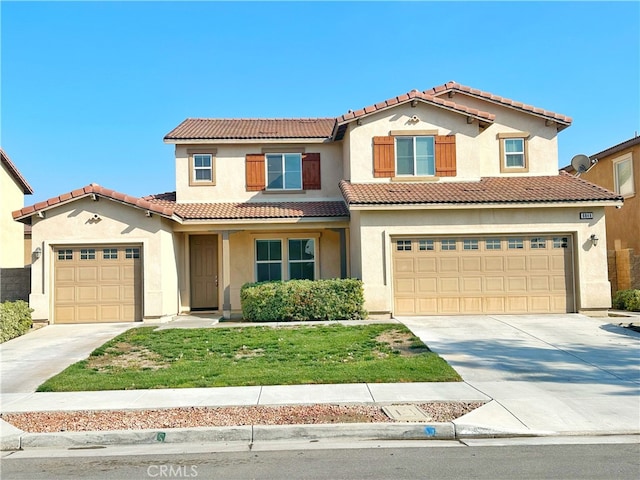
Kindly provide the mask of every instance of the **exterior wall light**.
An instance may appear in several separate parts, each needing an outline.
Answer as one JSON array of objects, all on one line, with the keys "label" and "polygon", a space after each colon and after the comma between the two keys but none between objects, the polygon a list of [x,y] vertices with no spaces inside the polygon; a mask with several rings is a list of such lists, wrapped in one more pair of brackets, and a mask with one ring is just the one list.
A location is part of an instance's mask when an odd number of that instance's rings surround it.
[{"label": "exterior wall light", "polygon": [[42,253],[42,251],[41,247],[37,247],[34,251],[33,253],[36,260],[37,260],[41,257]]},{"label": "exterior wall light", "polygon": [[595,234],[592,234],[589,239],[594,247],[597,246],[599,239]]}]

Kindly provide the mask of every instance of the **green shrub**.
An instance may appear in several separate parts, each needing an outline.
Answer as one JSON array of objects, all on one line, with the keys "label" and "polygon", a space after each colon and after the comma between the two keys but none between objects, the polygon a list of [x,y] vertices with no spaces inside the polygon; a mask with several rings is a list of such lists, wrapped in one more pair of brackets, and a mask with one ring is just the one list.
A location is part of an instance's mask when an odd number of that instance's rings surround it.
[{"label": "green shrub", "polygon": [[31,328],[32,324],[31,312],[33,311],[25,301],[19,300],[14,302],[5,302],[0,304],[0,343],[1,343],[24,334]]},{"label": "green shrub", "polygon": [[629,290],[621,290],[616,292],[613,297],[612,301],[612,305],[614,309],[631,311],[640,311],[640,290],[635,290],[631,289]]},{"label": "green shrub", "polygon": [[333,279],[329,280],[297,280],[270,282],[248,283],[241,287],[241,302],[244,320],[263,322],[276,321],[295,321],[361,319],[366,317],[367,313],[363,308],[364,300],[362,281],[355,279]]}]

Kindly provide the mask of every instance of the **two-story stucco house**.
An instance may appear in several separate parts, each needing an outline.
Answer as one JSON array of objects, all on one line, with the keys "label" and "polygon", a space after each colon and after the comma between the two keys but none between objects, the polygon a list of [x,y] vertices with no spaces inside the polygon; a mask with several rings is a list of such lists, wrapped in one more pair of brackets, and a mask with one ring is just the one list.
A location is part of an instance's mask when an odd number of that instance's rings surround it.
[{"label": "two-story stucco house", "polygon": [[451,82],[425,91],[415,91],[333,118],[287,119],[187,119],[166,135],[164,141],[175,146],[176,191],[137,199],[94,184],[14,212],[14,219],[32,224],[33,245],[40,245],[45,253],[33,266],[33,317],[58,322],[116,321],[152,319],[198,310],[220,311],[226,318],[240,314],[240,288],[245,282],[301,278],[357,277],[364,281],[367,311],[376,314],[406,315],[606,311],[610,304],[606,249],[593,244],[592,236],[605,239],[604,207],[620,205],[623,197],[558,170],[557,134],[571,124],[571,118]]}]

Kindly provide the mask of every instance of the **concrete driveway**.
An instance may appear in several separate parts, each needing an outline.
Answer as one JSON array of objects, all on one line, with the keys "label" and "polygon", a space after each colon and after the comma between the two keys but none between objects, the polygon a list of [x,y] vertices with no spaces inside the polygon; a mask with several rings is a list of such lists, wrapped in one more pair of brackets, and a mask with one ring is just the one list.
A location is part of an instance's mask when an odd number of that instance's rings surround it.
[{"label": "concrete driveway", "polygon": [[520,430],[524,433],[581,433],[640,432],[640,334],[610,324],[616,319],[597,319],[575,314],[560,315],[509,315],[438,317],[404,317],[398,319],[453,366],[468,384],[492,398],[494,402],[462,418],[459,423],[490,429],[499,426],[513,431]]},{"label": "concrete driveway", "polygon": [[28,333],[20,337],[11,340],[0,345],[0,393],[4,394],[19,393],[30,393],[35,391],[39,385],[52,376],[60,372],[70,365],[85,358],[96,348],[117,335],[129,329],[140,325],[132,323],[106,324],[50,325]]}]

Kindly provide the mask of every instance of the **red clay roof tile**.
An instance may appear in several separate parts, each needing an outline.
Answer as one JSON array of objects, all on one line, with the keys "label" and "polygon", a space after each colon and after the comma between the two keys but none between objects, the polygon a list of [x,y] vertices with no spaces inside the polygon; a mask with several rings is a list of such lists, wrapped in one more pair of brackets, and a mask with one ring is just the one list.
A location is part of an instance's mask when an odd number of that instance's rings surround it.
[{"label": "red clay roof tile", "polygon": [[488,100],[514,108],[537,114],[541,116],[555,120],[562,124],[565,128],[572,123],[572,118],[561,114],[549,111],[516,101],[497,95],[463,85],[453,81],[451,81],[443,85],[426,90],[422,93],[429,94],[438,96],[446,93],[458,91],[479,98]]},{"label": "red clay roof tile", "polygon": [[207,140],[226,139],[275,139],[298,138],[330,138],[336,118],[267,119],[223,119],[201,118],[188,118],[164,137],[165,141],[180,140],[194,140],[203,139]]},{"label": "red clay roof tile", "polygon": [[129,196],[109,189],[104,188],[96,184],[89,185],[72,191],[36,204],[31,206],[27,206],[11,213],[15,220],[22,220],[37,212],[59,204],[70,202],[87,196],[92,194],[109,199],[122,202],[126,204],[144,209],[169,217],[173,216],[173,209],[167,205],[161,205],[155,204],[147,200]]},{"label": "red clay roof tile", "polygon": [[558,175],[548,176],[514,177],[487,177],[475,182],[386,183],[353,184],[344,180],[339,184],[346,202],[350,205],[371,205],[414,204],[421,205],[450,204],[543,203],[597,201],[622,201],[622,197],[615,193],[571,175],[562,172]]},{"label": "red clay roof tile", "polygon": [[175,192],[162,193],[164,194],[150,195],[143,198],[149,202],[173,208],[176,215],[185,220],[236,220],[302,218],[315,217],[319,218],[334,217],[349,217],[349,212],[343,201],[290,202],[265,202],[213,203],[175,203]]}]

